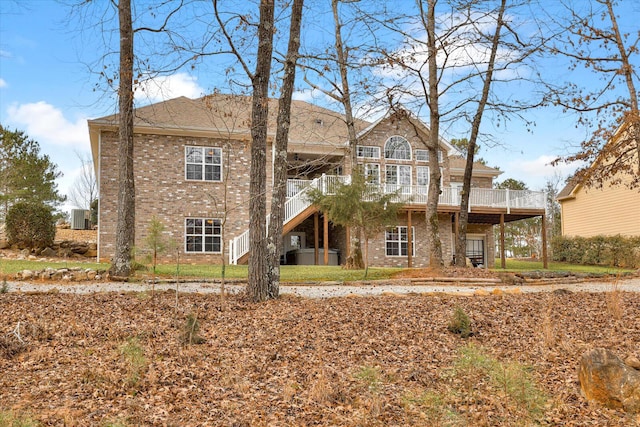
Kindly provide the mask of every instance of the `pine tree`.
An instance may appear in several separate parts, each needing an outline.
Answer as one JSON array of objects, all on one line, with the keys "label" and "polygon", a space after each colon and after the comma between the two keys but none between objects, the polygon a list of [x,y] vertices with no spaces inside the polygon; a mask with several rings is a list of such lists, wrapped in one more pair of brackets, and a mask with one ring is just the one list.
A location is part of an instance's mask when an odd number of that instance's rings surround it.
[{"label": "pine tree", "polygon": [[16,130],[11,131],[0,125],[0,220],[4,221],[9,208],[17,202],[27,202],[33,204],[44,204],[53,210],[57,204],[65,201],[65,197],[59,194],[55,180],[62,175],[48,156],[41,154],[38,142],[28,138],[24,132]]}]

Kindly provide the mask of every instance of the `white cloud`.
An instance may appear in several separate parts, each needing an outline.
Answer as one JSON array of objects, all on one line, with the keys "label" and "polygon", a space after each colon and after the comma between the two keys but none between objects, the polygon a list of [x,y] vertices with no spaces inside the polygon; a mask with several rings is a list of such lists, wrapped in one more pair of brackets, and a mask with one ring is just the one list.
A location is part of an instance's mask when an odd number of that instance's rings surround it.
[{"label": "white cloud", "polygon": [[142,103],[151,103],[158,102],[182,96],[193,98],[201,97],[205,94],[205,90],[198,85],[196,77],[183,73],[179,73],[169,76],[156,77],[146,80],[136,87],[135,94],[136,100]]},{"label": "white cloud", "polygon": [[8,109],[8,120],[18,128],[25,131],[29,137],[41,142],[46,142],[60,146],[69,147],[78,146],[84,148],[88,146],[88,140],[87,119],[83,117],[79,118],[73,122],[66,119],[61,110],[43,101],[24,104],[13,104]]},{"label": "white cloud", "polygon": [[506,172],[498,178],[498,182],[508,178],[513,178],[525,182],[530,189],[536,190],[544,188],[546,181],[556,176],[564,178],[572,175],[577,168],[581,166],[578,162],[570,163],[561,163],[552,167],[551,162],[557,157],[550,155],[540,155],[539,157],[530,160],[524,159],[519,159],[513,160],[504,165],[498,165]]},{"label": "white cloud", "polygon": [[8,87],[7,86],[7,84],[5,80],[1,78],[0,79],[0,88]]}]

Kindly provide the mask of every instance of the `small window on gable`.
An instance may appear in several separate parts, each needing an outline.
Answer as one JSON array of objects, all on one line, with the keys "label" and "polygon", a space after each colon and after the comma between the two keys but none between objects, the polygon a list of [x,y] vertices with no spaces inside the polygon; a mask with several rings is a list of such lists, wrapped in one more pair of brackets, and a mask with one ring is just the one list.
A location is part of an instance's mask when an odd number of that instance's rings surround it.
[{"label": "small window on gable", "polygon": [[357,148],[357,157],[360,158],[366,158],[379,159],[380,157],[380,147],[372,146],[364,146],[358,145]]},{"label": "small window on gable", "polygon": [[408,141],[404,138],[400,136],[392,136],[386,141],[384,151],[385,157],[386,159],[407,160],[411,160],[411,147]]}]

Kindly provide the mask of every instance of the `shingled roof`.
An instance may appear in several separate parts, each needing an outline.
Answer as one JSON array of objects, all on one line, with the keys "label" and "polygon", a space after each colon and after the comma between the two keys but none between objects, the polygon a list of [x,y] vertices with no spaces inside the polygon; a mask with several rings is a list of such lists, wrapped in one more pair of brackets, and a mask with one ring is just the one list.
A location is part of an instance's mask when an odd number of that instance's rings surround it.
[{"label": "shingled roof", "polygon": [[[214,94],[195,99],[181,97],[135,109],[134,127],[137,131],[157,129],[161,130],[211,132],[230,135],[249,135],[251,122],[251,97],[225,94]],[[337,146],[347,143],[347,134],[343,114],[302,101],[293,101],[291,109],[291,124],[289,132],[289,142],[296,144],[319,143]],[[278,107],[278,99],[269,99],[268,135],[274,138],[276,131],[276,122]],[[118,118],[117,114],[88,121],[90,126],[116,126]],[[356,130],[364,129],[370,123],[356,119]]]}]

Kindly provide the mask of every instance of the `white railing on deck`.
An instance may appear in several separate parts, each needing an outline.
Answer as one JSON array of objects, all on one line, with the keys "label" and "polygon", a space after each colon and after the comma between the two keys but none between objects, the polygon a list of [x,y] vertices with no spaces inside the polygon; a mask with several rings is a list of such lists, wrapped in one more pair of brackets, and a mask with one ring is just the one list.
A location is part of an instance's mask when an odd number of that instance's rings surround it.
[{"label": "white railing on deck", "polygon": [[[482,188],[472,188],[470,196],[470,207],[485,207],[506,208],[508,214],[512,208],[539,209],[545,209],[545,193],[536,191]],[[287,199],[285,203],[285,212],[284,225],[310,206],[310,202],[306,196],[311,188],[321,189],[324,194],[331,194],[336,183],[350,183],[350,176],[323,175],[313,180],[306,180],[292,179],[287,181]],[[381,184],[380,186],[387,193],[397,193],[396,201],[409,204],[423,205],[427,203],[428,186]],[[234,264],[249,251],[249,230],[229,241],[229,263]],[[443,187],[439,199],[439,205],[448,206],[458,206],[460,202],[460,189],[455,187]],[[271,216],[267,215],[267,229]]]}]

